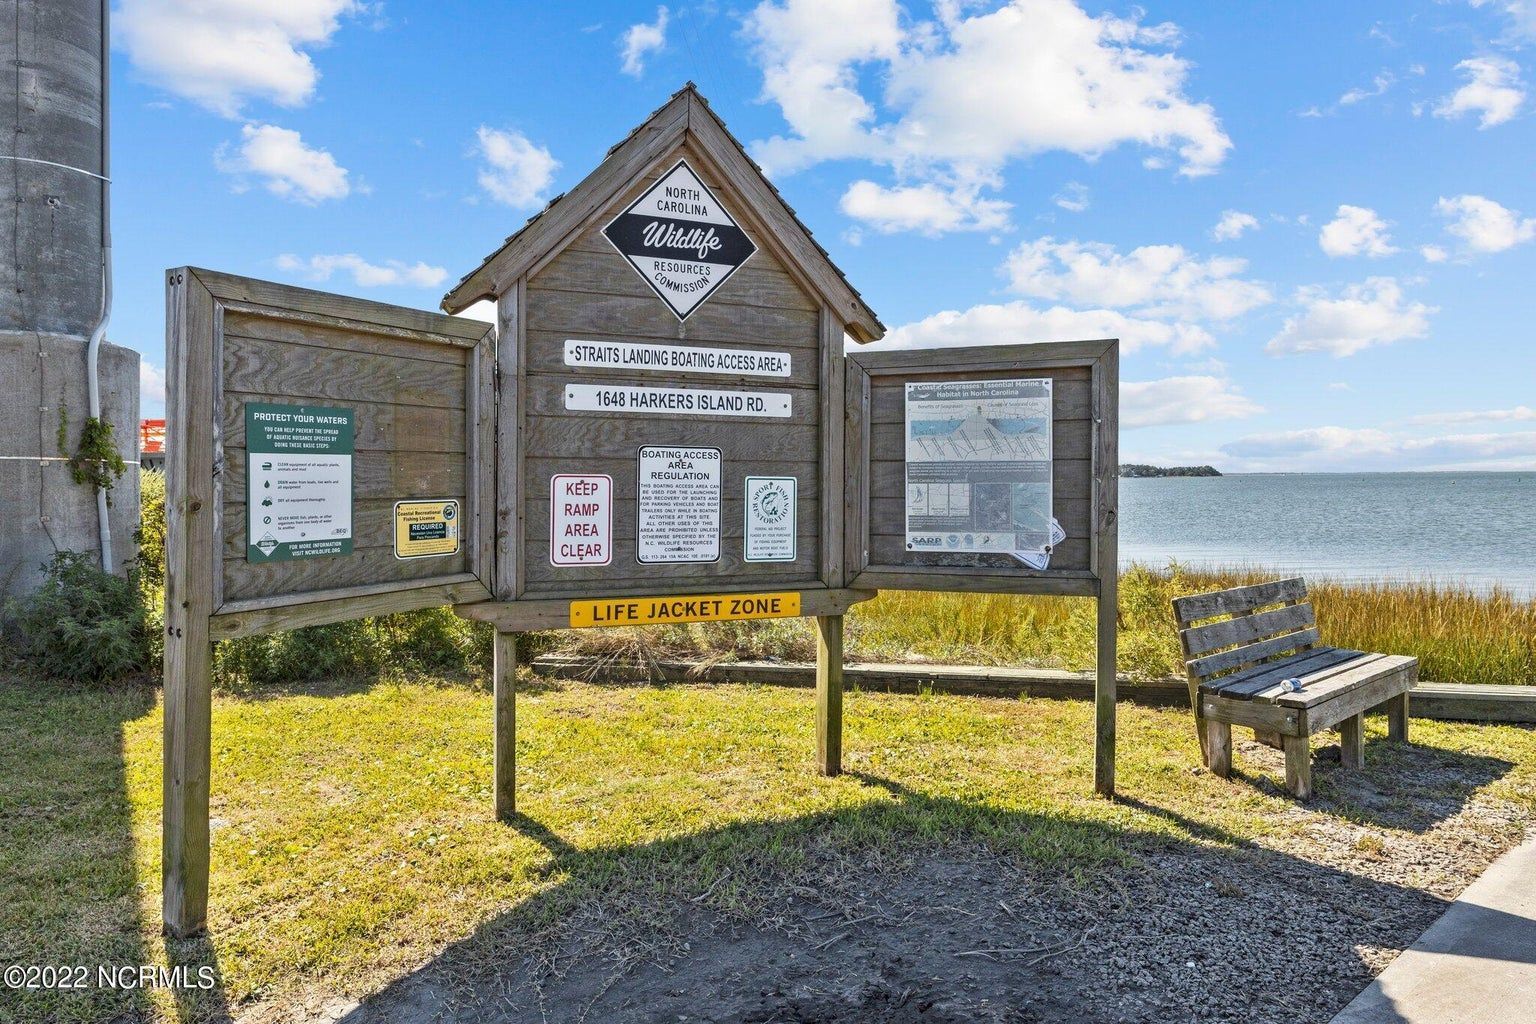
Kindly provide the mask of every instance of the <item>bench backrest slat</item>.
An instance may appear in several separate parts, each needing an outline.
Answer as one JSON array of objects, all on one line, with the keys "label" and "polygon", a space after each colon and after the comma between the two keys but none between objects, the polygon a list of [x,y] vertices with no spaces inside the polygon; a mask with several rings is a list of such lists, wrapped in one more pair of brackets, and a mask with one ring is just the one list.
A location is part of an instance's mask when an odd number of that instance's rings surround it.
[{"label": "bench backrest slat", "polygon": [[1288,633],[1316,625],[1311,604],[1296,604],[1194,627],[1182,630],[1186,657],[1201,655],[1220,648],[1246,644],[1282,633]]},{"label": "bench backrest slat", "polygon": [[1267,662],[1288,654],[1317,648],[1320,643],[1313,607],[1309,604],[1305,581],[1299,577],[1174,599],[1173,606],[1179,629],[1181,647],[1191,685],[1231,671]]},{"label": "bench backrest slat", "polygon": [[1304,579],[1299,577],[1174,599],[1172,603],[1179,627],[1183,629],[1202,619],[1223,615],[1246,614],[1264,606],[1299,602],[1307,600],[1307,589]]}]

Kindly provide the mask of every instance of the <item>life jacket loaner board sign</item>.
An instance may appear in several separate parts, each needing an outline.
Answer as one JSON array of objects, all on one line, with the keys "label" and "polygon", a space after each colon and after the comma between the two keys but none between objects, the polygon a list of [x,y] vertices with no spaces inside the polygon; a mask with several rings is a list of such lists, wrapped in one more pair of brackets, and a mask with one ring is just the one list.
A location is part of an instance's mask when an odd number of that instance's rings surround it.
[{"label": "life jacket loaner board sign", "polygon": [[603,234],[680,320],[684,320],[756,252],[756,246],[684,160],[680,161],[603,229]]},{"label": "life jacket loaner board sign", "polygon": [[710,621],[721,621],[797,617],[801,612],[801,595],[797,592],[776,592],[711,595],[684,595],[571,601],[569,607],[569,624],[572,628]]}]

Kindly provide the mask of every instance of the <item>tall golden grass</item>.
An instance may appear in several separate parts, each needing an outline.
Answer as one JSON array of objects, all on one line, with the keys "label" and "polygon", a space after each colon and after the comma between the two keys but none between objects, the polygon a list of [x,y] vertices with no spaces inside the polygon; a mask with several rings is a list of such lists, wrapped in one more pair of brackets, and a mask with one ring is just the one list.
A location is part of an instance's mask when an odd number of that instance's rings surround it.
[{"label": "tall golden grass", "polygon": [[[1423,680],[1487,684],[1536,684],[1536,601],[1517,599],[1507,592],[1481,593],[1429,581],[1401,583],[1343,583],[1316,578],[1308,582],[1324,640],[1334,646],[1418,656]],[[847,618],[847,653],[851,660],[1042,666],[1082,670],[1094,664],[1095,621],[1092,602],[1087,599],[952,593],[885,592],[852,610]],[[1278,574],[1251,568],[1197,572],[1176,564],[1163,568],[1135,565],[1121,574],[1119,610],[1119,669],[1139,679],[1183,676],[1170,601],[1175,597],[1274,579]],[[652,657],[810,659],[815,648],[809,624],[794,619],[755,623],[712,623],[618,631],[583,631],[567,635],[567,652]]]}]

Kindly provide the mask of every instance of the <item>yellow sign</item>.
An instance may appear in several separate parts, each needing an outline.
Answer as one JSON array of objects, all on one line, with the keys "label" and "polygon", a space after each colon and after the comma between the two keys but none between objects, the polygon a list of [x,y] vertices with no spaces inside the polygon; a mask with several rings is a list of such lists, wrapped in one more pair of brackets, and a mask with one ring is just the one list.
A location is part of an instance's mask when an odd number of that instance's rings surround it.
[{"label": "yellow sign", "polygon": [[395,505],[395,529],[394,552],[397,559],[456,554],[460,548],[460,509],[458,500],[449,499],[399,501]]},{"label": "yellow sign", "polygon": [[800,616],[801,596],[798,592],[783,592],[602,599],[593,601],[571,601],[569,608],[569,620],[571,628],[791,617]]}]

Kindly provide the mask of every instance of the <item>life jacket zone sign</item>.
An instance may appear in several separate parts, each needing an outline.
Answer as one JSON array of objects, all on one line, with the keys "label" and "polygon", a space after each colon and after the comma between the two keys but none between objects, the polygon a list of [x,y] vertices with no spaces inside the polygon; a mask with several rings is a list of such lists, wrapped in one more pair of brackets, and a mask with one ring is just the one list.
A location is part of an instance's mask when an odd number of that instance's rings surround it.
[{"label": "life jacket zone sign", "polygon": [[756,246],[684,160],[680,161],[603,229],[603,234],[680,320],[684,320],[756,252]]},{"label": "life jacket zone sign", "polygon": [[612,562],[612,540],[613,482],[611,476],[604,474],[556,474],[551,477],[550,538],[550,563],[556,566],[605,566]]}]

